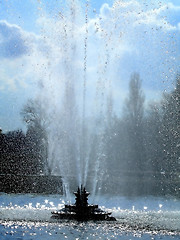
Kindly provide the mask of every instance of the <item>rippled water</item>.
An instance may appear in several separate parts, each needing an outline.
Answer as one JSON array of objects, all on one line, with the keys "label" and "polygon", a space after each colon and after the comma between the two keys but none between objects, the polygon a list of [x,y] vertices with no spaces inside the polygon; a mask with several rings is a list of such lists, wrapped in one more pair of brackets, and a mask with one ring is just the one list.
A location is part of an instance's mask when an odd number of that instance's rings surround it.
[{"label": "rippled water", "polygon": [[[148,197],[144,198],[106,197],[98,198],[94,200],[102,208],[108,211],[111,211],[113,216],[117,218],[117,222],[90,222],[84,223],[73,221],[57,221],[51,219],[51,211],[62,207],[64,203],[64,198],[57,195],[49,196],[25,195],[14,195],[0,194],[0,239],[61,239],[140,239],[180,239],[180,200],[175,199],[171,199]],[[93,202],[91,198],[89,203]]]}]

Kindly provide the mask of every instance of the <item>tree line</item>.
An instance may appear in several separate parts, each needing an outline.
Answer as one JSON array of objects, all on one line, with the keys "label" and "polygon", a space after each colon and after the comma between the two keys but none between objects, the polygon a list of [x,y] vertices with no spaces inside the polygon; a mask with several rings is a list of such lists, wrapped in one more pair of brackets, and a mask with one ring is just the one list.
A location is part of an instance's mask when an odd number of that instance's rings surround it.
[{"label": "tree line", "polygon": [[148,107],[145,107],[145,98],[141,86],[141,80],[139,74],[134,73],[131,77],[129,85],[129,93],[124,106],[123,115],[120,117],[114,116],[113,122],[109,130],[107,126],[106,142],[107,141],[106,149],[107,153],[107,159],[111,159],[111,161],[107,161],[110,177],[112,172],[116,177],[121,172],[121,176],[126,175],[133,176],[137,182],[136,187],[139,192],[147,185],[144,180],[149,181],[153,193],[179,193],[180,180],[179,175],[180,177],[180,75],[177,75],[174,89],[170,92],[164,92],[161,99],[157,102],[151,102]]},{"label": "tree line", "polygon": [[[139,192],[148,185],[144,182],[149,181],[152,189],[158,194],[159,192],[173,194],[179,191],[178,187],[180,183],[180,81],[180,75],[178,74],[175,81],[175,88],[168,92],[164,92],[160,100],[156,102],[151,102],[145,108],[145,96],[142,89],[142,82],[139,73],[132,73],[129,83],[129,90],[123,109],[121,116],[117,116],[112,109],[113,102],[111,96],[107,101],[107,108],[104,125],[104,132],[99,135],[98,131],[91,132],[91,140],[87,147],[91,148],[88,152],[90,160],[89,167],[89,172],[93,175],[96,170],[96,166],[95,162],[99,159],[103,172],[99,177],[103,178],[102,185],[116,185],[124,179],[130,179],[137,182],[135,191]],[[48,123],[45,111],[37,100],[29,100],[21,112],[24,121],[27,125],[27,132],[23,133],[21,130],[10,132],[6,134],[0,133],[0,154],[0,174],[29,174],[46,175],[51,174],[52,169],[48,163],[48,138],[47,129]]]}]

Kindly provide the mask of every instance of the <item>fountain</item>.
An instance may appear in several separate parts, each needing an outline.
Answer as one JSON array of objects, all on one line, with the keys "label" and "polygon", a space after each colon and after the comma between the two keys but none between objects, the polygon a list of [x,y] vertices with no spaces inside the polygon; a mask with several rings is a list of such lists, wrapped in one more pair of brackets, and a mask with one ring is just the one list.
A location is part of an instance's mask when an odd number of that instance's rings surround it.
[{"label": "fountain", "polygon": [[81,190],[78,186],[78,190],[74,194],[76,197],[76,201],[74,205],[65,205],[65,207],[59,210],[55,211],[52,212],[52,218],[55,219],[66,219],[70,220],[87,221],[91,220],[96,221],[116,221],[116,219],[114,217],[110,216],[111,214],[104,211],[99,208],[98,209],[98,205],[89,205],[88,202],[88,197],[89,193],[87,192],[86,191],[85,186],[84,188],[81,184]]},{"label": "fountain", "polygon": [[[47,131],[48,141],[48,163],[52,175],[58,175],[62,177],[64,194],[70,199],[70,192],[77,186],[87,186],[91,191],[93,196],[101,190],[103,177],[105,173],[106,165],[106,156],[104,151],[105,145],[104,130],[107,123],[107,115],[111,115],[106,104],[106,97],[110,95],[111,90],[110,81],[107,72],[109,60],[109,49],[111,44],[107,45],[108,37],[103,35],[103,30],[95,36],[101,47],[99,54],[100,61],[95,63],[90,62],[89,56],[91,51],[89,46],[90,42],[89,38],[95,33],[90,32],[89,19],[89,1],[82,7],[80,1],[65,1],[66,10],[62,11],[55,23],[58,27],[55,32],[44,29],[43,34],[48,40],[53,42],[56,46],[58,51],[53,55],[48,54],[48,69],[51,73],[49,77],[44,76],[43,87],[40,97],[42,104],[48,100],[46,111],[46,115],[52,119],[48,123]],[[88,70],[97,64],[96,68],[97,72],[93,78]],[[96,147],[92,146],[96,141]]]},{"label": "fountain", "polygon": [[[160,163],[153,163],[154,159],[161,155],[164,149],[154,151],[154,158],[151,155],[151,143],[155,138],[165,146],[164,140],[159,141],[160,134],[156,136],[155,129],[149,130],[153,124],[148,124],[153,118],[147,121],[144,113],[146,106],[141,87],[140,74],[145,82],[144,86],[147,90],[151,81],[162,79],[161,72],[156,79],[148,70],[153,68],[160,72],[154,64],[154,58],[158,61],[155,54],[158,47],[164,51],[166,55],[171,52],[172,45],[167,45],[167,52],[163,45],[168,35],[164,28],[166,24],[154,13],[149,12],[143,4],[130,2],[116,1],[111,5],[103,4],[99,13],[91,12],[90,1],[86,0],[84,5],[79,0],[68,0],[63,2],[58,14],[43,21],[43,37],[52,48],[47,49],[47,56],[43,62],[42,81],[42,90],[39,97],[44,107],[46,102],[47,127],[46,127],[48,143],[48,162],[51,175],[57,175],[62,177],[64,192],[68,200],[73,189],[77,186],[85,185],[94,196],[100,194],[107,189],[112,190],[113,186],[117,187],[116,182],[118,182],[118,193],[122,188],[126,192],[137,194],[140,184],[142,193],[151,188],[151,184],[142,187],[145,177],[154,179],[156,172],[155,165]],[[127,92],[127,87],[130,75],[134,70],[141,73],[132,75],[138,82],[138,96],[132,96],[125,104],[125,113],[119,116],[124,99],[121,95]],[[158,22],[157,26],[151,28],[148,21],[144,20],[144,13],[148,20],[150,13]],[[146,49],[146,41],[151,38],[148,32],[152,32],[154,50]],[[162,178],[163,166],[159,166],[158,181]],[[116,111],[113,111],[113,99],[116,95]],[[163,75],[167,70],[162,59],[162,63]],[[162,41],[159,40],[158,30],[162,32]],[[158,87],[157,92],[163,89],[162,85]],[[140,65],[147,60],[147,66]],[[155,178],[154,189],[158,185]],[[129,188],[124,184],[128,182]],[[125,63],[130,62],[130,67]],[[154,87],[148,91],[154,91]],[[130,94],[136,94],[134,90]],[[154,149],[158,146],[154,143]],[[138,100],[133,103],[133,99]],[[128,169],[133,169],[132,173]]]},{"label": "fountain", "polygon": [[[28,72],[24,71],[23,77],[27,75],[32,64],[36,68],[33,72],[40,81],[41,90],[38,95],[38,99],[43,107],[40,121],[44,124],[47,135],[48,155],[48,165],[52,176],[62,176],[64,195],[24,194],[0,194],[0,239],[27,239],[31,238],[46,239],[60,239],[61,237],[69,239],[164,239],[179,239],[180,233],[180,202],[178,198],[179,190],[179,174],[177,170],[179,139],[176,135],[178,128],[172,128],[173,122],[178,123],[174,109],[176,99],[180,99],[176,94],[172,95],[173,104],[170,117],[167,110],[169,105],[160,106],[160,111],[156,108],[151,110],[151,115],[145,114],[145,119],[141,119],[145,109],[140,108],[140,114],[134,114],[129,120],[126,114],[118,115],[124,99],[128,98],[126,109],[135,106],[133,110],[143,106],[144,101],[142,94],[138,99],[140,104],[136,105],[136,98],[129,98],[127,87],[131,72],[139,71],[142,78],[148,94],[154,96],[158,93],[159,100],[161,88],[155,89],[163,76],[169,76],[166,72],[175,72],[171,65],[179,58],[175,54],[177,41],[171,40],[171,36],[176,27],[167,22],[172,20],[161,16],[166,14],[169,7],[174,13],[175,5],[159,3],[159,7],[149,5],[140,1],[114,1],[111,6],[106,3],[102,5],[100,10],[90,10],[90,3],[96,2],[85,0],[85,5],[81,6],[83,1],[77,0],[68,0],[64,1],[54,1],[54,10],[51,6],[48,14],[44,13],[43,6],[39,6],[40,16],[37,22],[42,26],[42,36],[38,36],[34,41],[39,43],[36,50],[36,43],[32,42],[28,47],[34,46],[33,59],[28,54]],[[53,1],[28,1],[37,4],[51,5]],[[78,186],[78,190],[74,193],[76,198],[75,203],[71,204],[71,192]],[[89,194],[86,189],[92,194],[92,205],[87,202]],[[174,190],[176,194],[174,198],[169,196]],[[115,98],[115,111],[113,111],[113,98]],[[14,66],[15,57],[10,65]],[[136,81],[139,74],[134,74]],[[60,221],[58,220],[77,220],[75,221]],[[102,225],[95,221],[103,221]],[[173,133],[170,137],[167,133]],[[42,187],[46,187],[46,181]],[[163,110],[165,114],[161,115]],[[111,193],[107,195],[102,193]]]}]

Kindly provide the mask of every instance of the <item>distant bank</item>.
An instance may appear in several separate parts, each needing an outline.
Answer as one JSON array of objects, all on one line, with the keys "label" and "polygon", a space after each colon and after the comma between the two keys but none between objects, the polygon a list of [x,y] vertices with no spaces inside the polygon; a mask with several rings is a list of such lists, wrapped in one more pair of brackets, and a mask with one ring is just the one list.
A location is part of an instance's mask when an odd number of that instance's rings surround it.
[{"label": "distant bank", "polygon": [[[176,181],[168,179],[163,175],[157,178],[150,178],[150,175],[146,174],[143,179],[136,179],[132,173],[125,176],[120,175],[119,178],[112,176],[101,184],[101,194],[109,194],[125,196],[150,196],[148,195],[157,196],[174,196],[180,198],[179,181]],[[7,193],[17,193],[47,194],[63,194],[63,188],[62,179],[60,176],[46,175],[26,175],[4,174],[0,174],[0,192]],[[77,185],[76,181],[72,178],[69,182],[69,188],[72,193],[76,189]],[[86,186],[89,191],[93,192],[92,185],[93,178],[89,177]]]}]

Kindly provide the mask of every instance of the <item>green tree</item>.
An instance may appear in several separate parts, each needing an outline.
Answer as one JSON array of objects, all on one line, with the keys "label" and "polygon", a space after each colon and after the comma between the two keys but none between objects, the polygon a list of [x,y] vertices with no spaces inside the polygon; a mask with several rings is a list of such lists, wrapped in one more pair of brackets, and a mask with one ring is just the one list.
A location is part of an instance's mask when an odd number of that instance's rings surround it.
[{"label": "green tree", "polygon": [[179,160],[180,152],[180,75],[178,74],[176,78],[176,84],[174,89],[171,93],[167,93],[163,95],[162,107],[163,113],[163,123],[162,134],[164,150],[164,159],[163,163],[167,178],[174,180],[177,179],[177,175],[179,174],[180,170],[180,158]]},{"label": "green tree", "polygon": [[12,131],[5,134],[1,134],[0,137],[0,173],[3,174],[17,174],[22,175],[26,173],[27,175],[29,172],[28,163],[26,157],[26,138],[24,133],[20,130],[15,130],[17,131]]},{"label": "green tree", "polygon": [[162,133],[161,135],[162,129],[162,117],[161,104],[159,103],[153,102],[155,103],[150,103],[149,106],[146,119],[146,128],[145,126],[146,132],[146,144],[147,152],[148,164],[148,168],[152,170],[154,172],[161,172],[162,170],[162,160],[163,150]]}]

